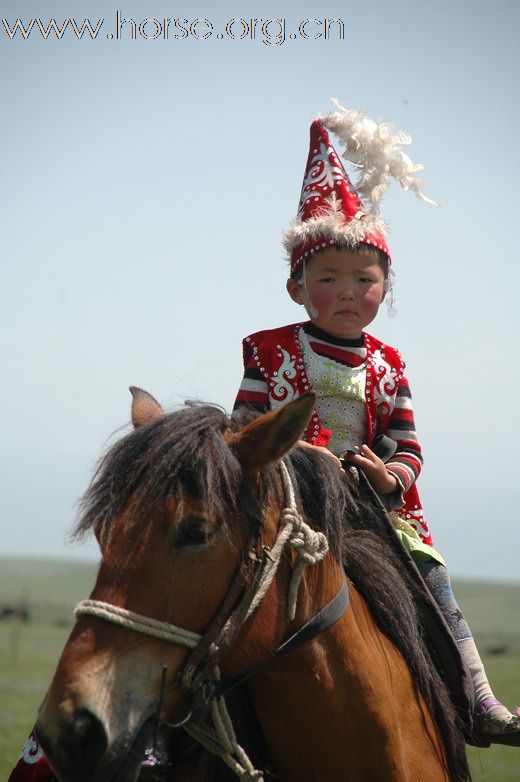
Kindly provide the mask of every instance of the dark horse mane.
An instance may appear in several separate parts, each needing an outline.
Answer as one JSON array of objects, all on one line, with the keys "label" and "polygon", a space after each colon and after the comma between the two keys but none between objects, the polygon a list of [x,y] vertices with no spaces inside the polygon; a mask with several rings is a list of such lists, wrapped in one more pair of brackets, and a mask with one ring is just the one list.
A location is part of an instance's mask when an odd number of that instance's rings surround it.
[{"label": "dark horse mane", "polygon": [[[263,470],[260,486],[253,496],[237,459],[223,437],[226,432],[239,430],[256,416],[248,409],[239,410],[230,419],[219,407],[189,403],[184,408],[161,417],[127,435],[113,445],[102,459],[89,488],[81,501],[82,514],[74,534],[81,535],[91,530],[105,535],[115,518],[130,507],[129,523],[136,524],[158,517],[171,497],[179,492],[205,499],[211,514],[222,519],[238,513],[252,525],[262,525],[266,497],[274,495],[282,502],[278,467],[272,464]],[[418,587],[402,566],[394,549],[387,543],[388,529],[374,504],[361,496],[351,474],[344,480],[329,459],[310,449],[294,448],[285,459],[295,483],[299,502],[310,524],[326,534],[333,554],[366,601],[377,624],[401,652],[435,721],[444,746],[452,782],[467,782],[470,778],[462,732],[453,720],[449,694],[426,650],[414,598]],[[260,766],[269,765],[260,731],[246,693],[241,693],[231,706],[240,714],[239,738]],[[235,778],[219,759],[210,762],[206,779],[221,782]]]}]

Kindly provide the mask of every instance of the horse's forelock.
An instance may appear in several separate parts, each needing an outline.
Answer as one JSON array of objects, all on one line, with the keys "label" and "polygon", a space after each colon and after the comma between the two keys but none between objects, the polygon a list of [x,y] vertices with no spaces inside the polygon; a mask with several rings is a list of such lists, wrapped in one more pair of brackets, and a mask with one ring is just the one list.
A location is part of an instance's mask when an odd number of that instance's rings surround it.
[{"label": "horse's forelock", "polygon": [[[270,465],[263,469],[257,496],[253,497],[239,462],[226,441],[226,433],[238,431],[259,414],[246,410],[236,411],[230,419],[222,409],[211,405],[189,403],[185,406],[129,433],[110,448],[100,461],[90,485],[79,504],[81,515],[73,536],[81,536],[93,530],[98,534],[108,535],[113,522],[128,508],[134,524],[146,524],[163,513],[169,501],[176,496],[189,496],[204,501],[211,515],[222,518],[239,513],[255,525],[262,522],[262,509],[269,496],[274,496],[278,504],[283,503],[277,464]],[[299,502],[310,523],[327,534],[333,551],[340,560],[341,521],[345,505],[345,487],[334,467],[324,458],[310,449],[295,448],[286,459],[292,473]]]},{"label": "horse's forelock", "polygon": [[207,405],[188,405],[182,409],[169,414],[131,432],[112,446],[100,461],[90,485],[80,502],[81,516],[74,532],[74,536],[80,536],[92,530],[99,530],[109,525],[131,504],[133,517],[136,523],[151,518],[164,511],[169,499],[177,495],[188,495],[204,499],[215,514],[224,515],[236,508],[241,471],[238,462],[226,444],[224,434],[229,425],[229,419],[220,408]]}]

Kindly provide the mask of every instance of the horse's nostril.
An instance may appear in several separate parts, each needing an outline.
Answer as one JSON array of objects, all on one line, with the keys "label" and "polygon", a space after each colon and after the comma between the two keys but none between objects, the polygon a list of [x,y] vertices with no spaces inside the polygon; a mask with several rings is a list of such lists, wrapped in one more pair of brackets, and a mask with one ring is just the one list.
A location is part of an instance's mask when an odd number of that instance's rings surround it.
[{"label": "horse's nostril", "polygon": [[107,750],[108,742],[104,727],[101,722],[96,716],[86,709],[80,709],[75,712],[70,730],[71,730],[70,752],[80,764],[95,764]]}]

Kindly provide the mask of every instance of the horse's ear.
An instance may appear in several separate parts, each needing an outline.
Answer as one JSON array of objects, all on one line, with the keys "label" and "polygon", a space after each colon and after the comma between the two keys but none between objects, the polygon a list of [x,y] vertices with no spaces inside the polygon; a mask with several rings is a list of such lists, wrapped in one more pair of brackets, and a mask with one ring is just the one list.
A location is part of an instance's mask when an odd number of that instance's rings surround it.
[{"label": "horse's ear", "polygon": [[132,399],[131,414],[132,422],[135,428],[145,425],[165,414],[163,409],[153,396],[144,390],[134,386],[130,386],[129,389],[132,395]]},{"label": "horse's ear", "polygon": [[237,433],[232,435],[229,441],[230,447],[234,450],[243,466],[248,470],[259,469],[280,458],[298,441],[308,424],[313,412],[315,400],[315,394],[307,393],[288,403],[276,411],[270,412],[253,421]]}]

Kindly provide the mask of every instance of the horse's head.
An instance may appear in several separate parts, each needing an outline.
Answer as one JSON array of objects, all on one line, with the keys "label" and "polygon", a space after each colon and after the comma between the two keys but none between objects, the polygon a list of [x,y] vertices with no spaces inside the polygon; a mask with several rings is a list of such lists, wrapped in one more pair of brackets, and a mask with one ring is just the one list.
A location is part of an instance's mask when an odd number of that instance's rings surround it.
[{"label": "horse's head", "polygon": [[[161,707],[166,721],[178,722],[191,706],[185,678],[193,676],[208,658],[201,656],[197,639],[210,629],[207,645],[214,643],[225,621],[242,598],[255,574],[255,559],[277,539],[281,509],[285,504],[277,462],[297,441],[312,414],[314,396],[304,396],[239,428],[218,409],[210,406],[191,406],[167,415],[149,394],[133,388],[133,432],[114,445],[104,458],[85,497],[78,533],[95,530],[102,556],[92,599],[81,604],[76,622],[40,711],[38,730],[45,749],[62,782],[103,782],[114,779],[132,780],[139,755],[150,736],[163,680]],[[240,631],[240,643],[231,648],[221,665],[238,674],[265,658],[276,647],[286,630],[286,600],[291,558],[286,558],[269,592],[269,610],[262,606]],[[172,626],[181,632],[181,638],[160,636]],[[143,623],[159,631],[150,635]],[[194,663],[187,672],[188,658]]]}]

